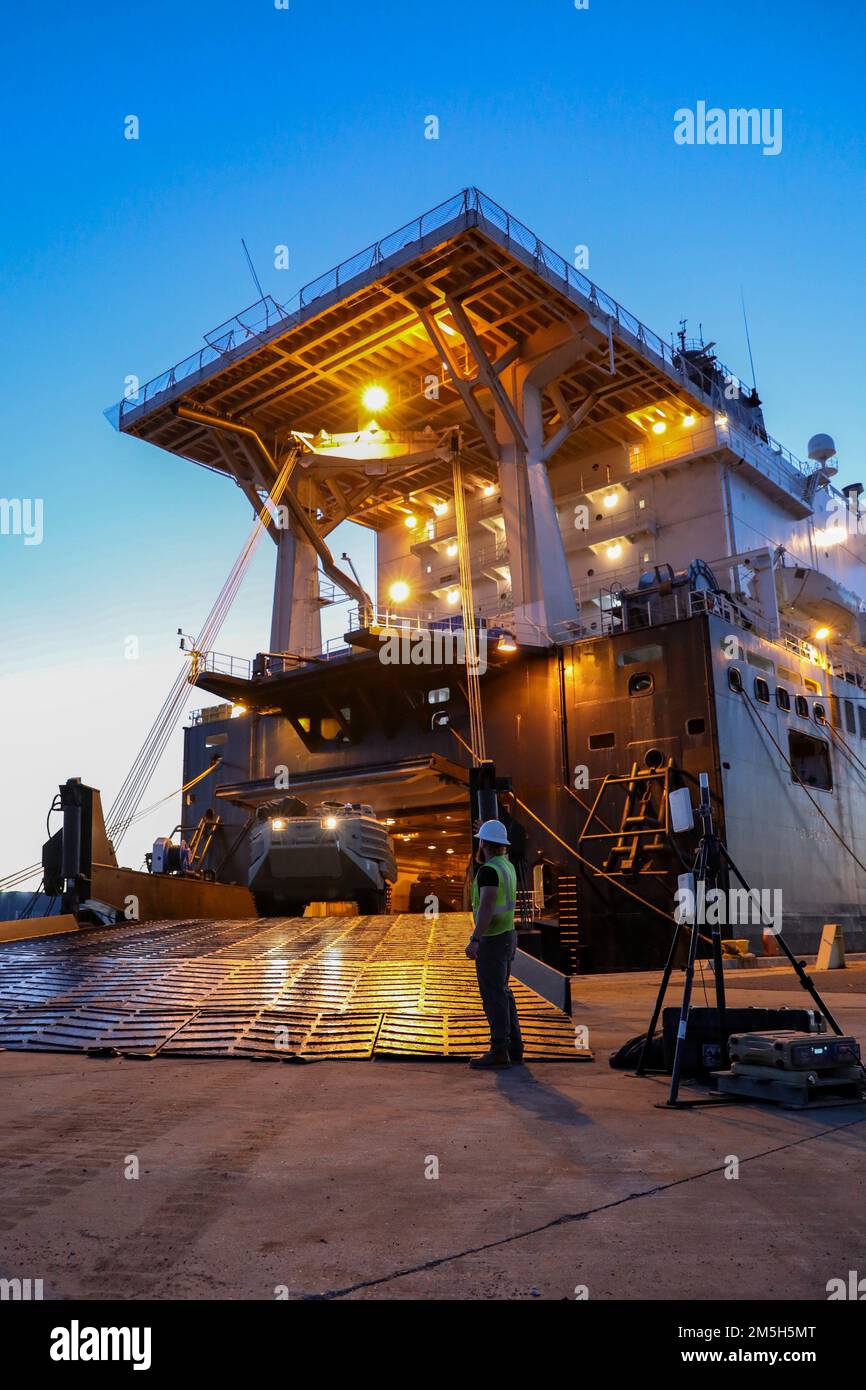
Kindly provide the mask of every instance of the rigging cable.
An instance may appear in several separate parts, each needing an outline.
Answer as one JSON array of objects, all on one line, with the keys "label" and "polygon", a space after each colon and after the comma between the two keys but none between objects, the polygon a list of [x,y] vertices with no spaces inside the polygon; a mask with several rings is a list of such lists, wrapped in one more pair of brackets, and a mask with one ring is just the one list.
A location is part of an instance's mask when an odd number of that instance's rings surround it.
[{"label": "rigging cable", "polygon": [[[833,739],[842,747],[849,758],[854,761],[865,774],[866,772],[866,765],[859,757],[843,736],[839,730],[835,729],[830,721],[826,720],[824,724]],[[841,697],[833,696],[831,698],[838,699]]]},{"label": "rigging cable", "polygon": [[850,847],[810,793],[808,788],[795,771],[790,761],[775,738],[754,707],[751,699],[743,688],[741,692],[753,718],[768,736],[791,773],[795,783],[801,787],[820,816],[842,846],[862,870],[866,873],[866,866]]},{"label": "rigging cable", "polygon": [[[148,807],[137,812],[124,828],[124,832],[131,825],[143,819],[163,805],[178,796],[184,794],[206,777],[210,775],[221,765],[223,760],[219,757],[209,767],[176,790],[170,793]],[[42,872],[42,866],[41,862],[17,871],[0,879],[0,892],[10,889]],[[57,805],[59,794],[57,794],[48,813],[49,818],[53,811],[61,809]]]},{"label": "rigging cable", "polygon": [[[690,924],[678,921],[673,914],[667,913],[629,888],[621,881],[608,874],[583,856],[564,840],[512,791],[513,800],[555,840],[570,854],[595,875],[604,878],[643,906],[682,930],[690,931]],[[466,750],[474,757],[473,750],[469,745],[453,727],[449,725],[450,731]],[[711,945],[711,938],[699,933],[701,940]]]},{"label": "rigging cable", "polygon": [[288,484],[300,453],[300,446],[296,445],[289,454],[260,510],[252,529],[221,590],[194,644],[191,668],[185,664],[178,673],[166,699],[111,807],[106,822],[108,836],[117,848],[137,809],[176,725],[188,684],[194,684],[200,669],[200,659],[211,647],[225,619],[243,580],[256,547],[274,512]]},{"label": "rigging cable", "polygon": [[[193,683],[198,674],[200,657],[207,649],[219,630],[243,578],[264,524],[267,507],[266,503],[224,585],[193,648],[191,668],[182,667],[162,708],[109,812],[107,827],[109,838],[122,838],[126,825],[134,813],[173,730],[184,699],[187,684]],[[278,489],[275,483],[272,498]]]},{"label": "rigging cable", "polygon": [[168,802],[185,793],[215,771],[224,761],[220,758],[214,761],[209,767],[176,790],[168,794],[149,806],[136,812],[134,816],[121,827],[121,833],[125,834],[130,826],[142,820]]}]

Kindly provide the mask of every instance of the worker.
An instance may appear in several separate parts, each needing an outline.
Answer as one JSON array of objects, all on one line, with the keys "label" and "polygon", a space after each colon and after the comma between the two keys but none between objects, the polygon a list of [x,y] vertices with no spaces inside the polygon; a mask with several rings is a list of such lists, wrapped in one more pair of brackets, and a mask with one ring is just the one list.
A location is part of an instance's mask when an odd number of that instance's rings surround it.
[{"label": "worker", "polygon": [[508,857],[508,834],[502,822],[494,819],[483,822],[477,832],[481,865],[472,885],[473,933],[466,947],[466,956],[475,961],[479,989],[491,1036],[489,1051],[469,1062],[472,1068],[506,1068],[523,1060],[523,1046],[514,996],[509,986],[510,973],[516,950],[514,915],[516,903],[516,872]]}]

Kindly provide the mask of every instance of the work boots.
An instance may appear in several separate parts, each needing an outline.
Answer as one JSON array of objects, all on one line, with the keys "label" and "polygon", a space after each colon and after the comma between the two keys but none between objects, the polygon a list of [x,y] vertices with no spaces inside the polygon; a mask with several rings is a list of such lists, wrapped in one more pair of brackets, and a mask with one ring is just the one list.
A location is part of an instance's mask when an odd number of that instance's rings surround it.
[{"label": "work boots", "polygon": [[474,1069],[507,1068],[511,1065],[508,1049],[491,1049],[483,1055],[470,1060],[469,1066]]}]

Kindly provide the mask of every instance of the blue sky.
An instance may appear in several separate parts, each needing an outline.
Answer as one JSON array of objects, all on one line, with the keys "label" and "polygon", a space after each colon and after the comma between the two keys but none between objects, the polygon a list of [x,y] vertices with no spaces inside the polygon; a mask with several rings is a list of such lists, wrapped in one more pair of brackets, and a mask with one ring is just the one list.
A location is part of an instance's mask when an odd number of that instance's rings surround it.
[{"label": "blue sky", "polygon": [[[585,11],[569,0],[444,0],[416,7],[377,0],[291,0],[288,12],[267,1],[65,5],[49,2],[8,12],[4,25],[2,281],[4,418],[0,496],[44,499],[44,541],[37,547],[0,535],[4,800],[17,809],[3,840],[2,872],[37,858],[46,809],[58,781],[75,774],[100,786],[110,802],[177,668],[175,628],[197,629],[247,533],[250,514],[237,489],[205,472],[113,432],[102,416],[132,372],[145,380],[200,346],[202,335],[256,297],[239,242],[245,237],[265,288],[282,302],[319,273],[467,184],[478,184],[568,257],[578,243],[590,247],[590,276],[665,337],[685,318],[717,342],[724,362],[749,376],[739,292],[747,299],[758,380],[770,431],[801,455],[810,433],[827,429],[838,441],[844,482],[863,476],[863,378],[866,13],[861,3],[733,0],[721,7],[659,0],[592,0]],[[681,147],[673,141],[674,112],[703,100],[712,106],[781,108],[784,147],[774,159],[755,147]],[[273,547],[266,540],[219,645],[245,656],[266,644]],[[124,858],[137,865],[151,838],[174,825],[175,806],[128,837]],[[153,801],[180,784],[178,738],[147,795]],[[290,247],[289,271],[272,268],[277,244]],[[424,140],[425,116],[439,117],[440,139]],[[139,117],[140,139],[124,139],[124,118]],[[129,635],[140,638],[140,660],[123,659]]]}]

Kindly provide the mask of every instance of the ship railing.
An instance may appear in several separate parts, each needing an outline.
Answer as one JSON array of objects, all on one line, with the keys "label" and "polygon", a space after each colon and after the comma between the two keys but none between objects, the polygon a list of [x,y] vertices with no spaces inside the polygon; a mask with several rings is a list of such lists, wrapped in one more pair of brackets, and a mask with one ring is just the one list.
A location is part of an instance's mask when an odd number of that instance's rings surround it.
[{"label": "ship railing", "polygon": [[255,338],[262,342],[290,329],[302,320],[306,311],[316,300],[338,292],[358,277],[368,274],[400,251],[424,241],[441,228],[458,221],[468,224],[478,218],[478,190],[467,189],[433,208],[338,265],[303,287],[288,304],[281,304],[268,295],[205,335],[205,346],[142,386],[129,390],[122,400],[105,414],[117,428],[121,428],[125,414],[148,403],[163,393],[172,390],[187,378],[198,375]]},{"label": "ship railing", "polygon": [[[637,632],[702,614],[712,614],[745,631],[759,631],[763,626],[760,617],[742,607],[725,595],[709,590],[692,590],[681,587],[664,594],[653,588],[643,593],[614,584],[596,592],[591,601],[580,599],[581,627],[581,640],[593,640],[627,632]],[[591,614],[591,621],[584,620]]]},{"label": "ship railing", "polygon": [[730,418],[719,415],[714,422],[710,422],[682,437],[667,441],[644,441],[626,446],[630,472],[637,473],[664,464],[686,459],[698,453],[710,451],[722,445],[732,450],[786,491],[805,499],[807,480],[813,475],[808,466],[771,437],[757,434]]},{"label": "ship railing", "polygon": [[[470,547],[471,572],[476,575],[487,569],[507,566],[510,558],[510,550],[504,538],[491,539]],[[459,588],[459,562],[457,556],[440,555],[431,559],[432,572],[428,579],[426,587],[430,590]]]},{"label": "ship railing", "polygon": [[782,641],[786,650],[794,655],[823,670],[840,681],[866,691],[866,668],[857,661],[850,651],[843,648],[825,646],[823,650],[790,629],[785,629],[782,635]]},{"label": "ship railing", "polygon": [[749,612],[727,596],[711,590],[690,590],[689,595],[689,615],[693,616],[702,613],[713,614],[744,630],[755,630],[759,625],[760,621],[756,614]]},{"label": "ship railing", "polygon": [[472,570],[477,571],[489,567],[507,564],[510,557],[510,550],[504,536],[498,536],[487,542],[483,542],[471,551]]},{"label": "ship railing", "polygon": [[806,482],[815,470],[799,459],[770,436],[765,439],[728,420],[723,423],[717,421],[717,429],[720,441],[728,444],[731,449],[742,455],[756,468],[786,490],[804,498],[806,494]]},{"label": "ship railing", "polygon": [[252,663],[247,659],[213,651],[206,651],[199,653],[195,653],[193,659],[193,668],[196,674],[201,673],[208,673],[228,676],[246,680],[251,679]]},{"label": "ship railing", "polygon": [[819,667],[827,668],[828,662],[824,654],[808,640],[789,630],[785,630],[782,635],[783,644],[786,650],[799,658]]},{"label": "ship railing", "polygon": [[708,451],[717,447],[718,441],[715,426],[709,421],[702,426],[676,439],[659,441],[653,440],[641,441],[626,446],[630,473],[639,473],[654,467],[688,458],[698,453]]},{"label": "ship railing", "polygon": [[866,672],[859,668],[853,668],[844,662],[839,662],[830,658],[829,669],[833,676],[847,684],[853,685],[860,689],[866,689]]},{"label": "ship railing", "polygon": [[[456,525],[453,514],[450,508],[448,513],[440,517],[430,518],[425,524],[422,532],[413,540],[411,548],[413,553],[438,542],[456,540]],[[480,497],[477,502],[468,502],[467,507],[467,520],[470,528],[475,524],[502,515],[502,505],[497,486],[496,496]]]},{"label": "ship railing", "polygon": [[259,653],[257,659],[252,665],[253,675],[275,676],[313,665],[319,665],[349,655],[353,649],[343,636],[339,635],[327,639],[318,652],[303,653],[287,652],[275,653],[271,652]]},{"label": "ship railing", "polygon": [[[205,346],[142,386],[131,389],[118,404],[104,413],[118,429],[122,428],[124,415],[173,390],[186,379],[203,373],[246,346],[252,338],[265,343],[302,322],[314,301],[338,294],[359,277],[368,275],[408,248],[422,249],[429,238],[447,228],[447,235],[454,235],[469,226],[479,226],[516,253],[537,275],[574,300],[595,318],[600,318],[629,336],[646,356],[653,355],[667,374],[674,377],[687,389],[704,397],[715,409],[724,408],[718,384],[720,376],[735,402],[750,396],[752,390],[715,358],[706,370],[661,338],[495,201],[472,186],[426,212],[304,286],[286,306],[267,296],[205,335]],[[786,458],[798,472],[808,473],[810,468],[767,436],[768,447]]]},{"label": "ship railing", "polygon": [[[361,614],[356,610],[350,615],[349,632],[366,630],[370,628],[387,629],[408,634],[427,632],[462,632],[464,628],[462,613],[437,617],[413,615],[386,608],[369,610],[365,614]],[[475,625],[479,630],[487,627],[487,619],[476,613]]]},{"label": "ship railing", "polygon": [[228,702],[195,709],[189,711],[190,726],[195,727],[205,724],[227,720],[232,717],[234,706]]},{"label": "ship railing", "polygon": [[321,663],[349,653],[352,649],[343,637],[333,637],[327,642],[320,652],[307,655],[288,652],[259,652],[255,660],[213,651],[194,653],[191,676],[193,680],[199,674],[213,674],[232,677],[248,681],[257,676],[274,676],[309,665]]}]

